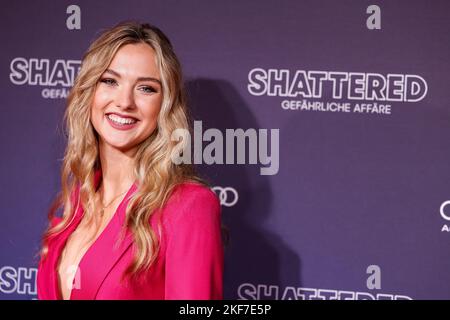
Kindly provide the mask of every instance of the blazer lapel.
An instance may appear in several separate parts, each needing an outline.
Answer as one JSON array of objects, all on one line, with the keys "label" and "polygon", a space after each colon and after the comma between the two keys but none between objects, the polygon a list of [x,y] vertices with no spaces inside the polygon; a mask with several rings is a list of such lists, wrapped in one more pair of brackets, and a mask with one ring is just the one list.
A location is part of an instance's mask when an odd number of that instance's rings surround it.
[{"label": "blazer lapel", "polygon": [[58,266],[61,254],[67,240],[70,235],[75,229],[78,225],[81,219],[82,215],[82,209],[80,205],[74,213],[73,221],[68,225],[66,229],[49,241],[48,247],[49,245],[48,256],[45,258],[48,259],[46,263],[49,269],[48,276],[49,274],[49,285],[47,286],[48,294],[48,299],[62,299],[62,298],[59,286]]},{"label": "blazer lapel", "polygon": [[[47,265],[50,270],[49,274],[48,297],[50,299],[62,299],[59,283],[58,267],[59,265],[61,255],[68,238],[74,231],[79,224],[83,215],[83,207],[79,204],[75,209],[72,220],[66,228],[66,229],[49,241],[49,247],[47,259]],[[74,205],[78,203],[79,197],[80,186],[76,185],[72,198]],[[101,170],[96,170],[94,174],[94,185],[97,186],[100,181],[102,174]]]},{"label": "blazer lapel", "polygon": [[86,300],[95,299],[98,291],[104,280],[108,274],[125,252],[133,243],[133,238],[130,232],[126,231],[123,240],[120,239],[122,228],[125,222],[126,214],[126,207],[130,198],[137,189],[137,185],[135,182],[130,188],[117,209],[114,215],[106,227],[94,243],[90,247],[82,258],[79,265],[79,273],[80,285],[79,289],[72,288],[71,299],[84,299]]}]

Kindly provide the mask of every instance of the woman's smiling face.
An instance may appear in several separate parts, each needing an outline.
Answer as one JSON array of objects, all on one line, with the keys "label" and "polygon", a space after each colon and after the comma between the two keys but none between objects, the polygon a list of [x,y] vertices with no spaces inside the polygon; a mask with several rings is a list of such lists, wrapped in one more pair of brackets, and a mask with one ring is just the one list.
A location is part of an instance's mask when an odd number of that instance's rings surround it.
[{"label": "woman's smiling face", "polygon": [[136,149],[138,145],[151,135],[157,126],[157,120],[160,110],[163,97],[159,68],[156,63],[156,54],[153,48],[144,43],[125,45],[119,49],[107,69],[102,75],[96,87],[91,108],[91,122],[99,137],[101,143],[125,152]]}]

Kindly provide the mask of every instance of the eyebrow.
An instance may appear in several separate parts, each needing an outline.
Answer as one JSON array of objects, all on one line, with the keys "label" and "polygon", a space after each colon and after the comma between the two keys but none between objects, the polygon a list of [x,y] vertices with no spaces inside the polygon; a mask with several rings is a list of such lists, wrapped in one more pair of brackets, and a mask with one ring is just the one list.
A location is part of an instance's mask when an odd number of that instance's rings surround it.
[{"label": "eyebrow", "polygon": [[[162,84],[160,80],[156,78],[152,77],[140,77],[136,79],[138,80],[136,81],[150,81],[157,82],[161,87],[162,85]],[[107,69],[106,71],[105,69],[105,73],[110,73],[118,77],[119,78],[121,78],[121,76],[118,72],[111,69]]]}]

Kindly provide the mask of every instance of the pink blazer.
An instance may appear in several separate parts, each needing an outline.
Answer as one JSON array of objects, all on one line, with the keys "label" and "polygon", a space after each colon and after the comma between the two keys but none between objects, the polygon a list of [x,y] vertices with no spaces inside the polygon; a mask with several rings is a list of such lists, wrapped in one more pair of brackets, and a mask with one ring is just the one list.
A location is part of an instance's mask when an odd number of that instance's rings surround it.
[{"label": "pink blazer", "polygon": [[[215,194],[207,188],[193,183],[186,183],[176,187],[166,206],[158,212],[162,214],[162,235],[158,233],[156,218],[151,219],[152,226],[160,239],[160,250],[157,261],[146,273],[142,281],[120,281],[123,272],[132,260],[134,247],[131,234],[127,232],[124,240],[117,247],[116,242],[125,218],[125,209],[129,198],[137,189],[136,182],[130,188],[107,226],[81,259],[75,281],[78,285],[72,289],[70,299],[79,299],[223,299],[223,250],[221,236],[220,204]],[[60,256],[69,235],[75,230],[83,215],[83,209],[81,206],[75,213],[74,219],[64,231],[50,239],[48,245],[48,255],[39,262],[37,280],[38,299],[61,299],[57,270]],[[95,179],[96,185],[101,175],[98,170]]]}]

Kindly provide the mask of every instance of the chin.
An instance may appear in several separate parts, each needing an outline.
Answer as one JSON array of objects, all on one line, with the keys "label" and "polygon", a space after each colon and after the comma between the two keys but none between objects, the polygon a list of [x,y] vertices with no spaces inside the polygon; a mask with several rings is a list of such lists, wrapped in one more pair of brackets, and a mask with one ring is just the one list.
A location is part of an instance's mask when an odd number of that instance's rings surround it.
[{"label": "chin", "polygon": [[111,141],[105,141],[105,145],[113,149],[116,149],[121,151],[124,152],[129,150],[135,148],[136,145],[132,143],[115,142]]}]

